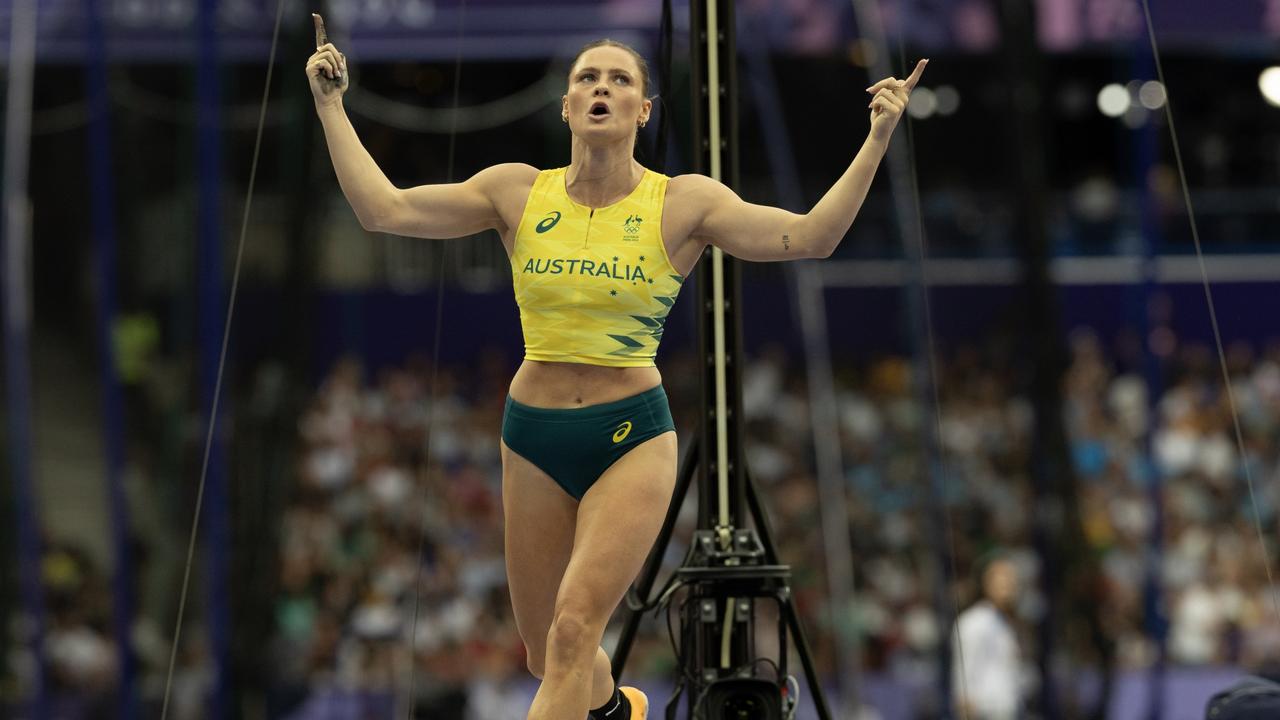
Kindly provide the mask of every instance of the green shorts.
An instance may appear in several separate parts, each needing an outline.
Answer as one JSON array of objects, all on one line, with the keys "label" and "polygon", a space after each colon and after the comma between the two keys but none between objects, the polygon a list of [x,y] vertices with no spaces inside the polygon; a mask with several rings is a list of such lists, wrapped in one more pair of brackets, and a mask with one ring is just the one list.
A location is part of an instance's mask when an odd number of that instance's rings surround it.
[{"label": "green shorts", "polygon": [[637,395],[616,401],[574,409],[550,409],[527,406],[507,397],[502,426],[502,437],[507,447],[545,472],[573,498],[580,500],[599,477],[620,458],[637,445],[675,428],[665,392],[660,385]]}]

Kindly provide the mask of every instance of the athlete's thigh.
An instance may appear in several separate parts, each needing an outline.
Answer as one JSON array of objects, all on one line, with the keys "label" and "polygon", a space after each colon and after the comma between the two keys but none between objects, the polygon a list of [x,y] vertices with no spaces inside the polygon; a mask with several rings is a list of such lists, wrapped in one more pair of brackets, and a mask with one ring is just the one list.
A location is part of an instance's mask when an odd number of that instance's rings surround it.
[{"label": "athlete's thigh", "polygon": [[553,616],[556,593],[571,555],[578,503],[540,469],[502,443],[501,448],[503,471],[503,500],[505,535],[505,556],[509,587],[517,628],[527,645],[540,646],[544,643]]},{"label": "athlete's thigh", "polygon": [[666,514],[675,484],[677,457],[676,433],[666,432],[639,445],[621,458],[602,475],[584,496],[579,506],[572,555],[565,572],[557,602],[574,604],[603,614],[593,620],[605,623],[639,572],[652,547]]}]

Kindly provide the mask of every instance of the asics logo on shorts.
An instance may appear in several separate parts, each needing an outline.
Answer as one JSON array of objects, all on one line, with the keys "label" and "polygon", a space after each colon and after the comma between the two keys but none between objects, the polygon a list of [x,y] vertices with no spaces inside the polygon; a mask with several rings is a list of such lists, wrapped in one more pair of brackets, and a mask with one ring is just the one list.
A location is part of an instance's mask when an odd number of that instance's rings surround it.
[{"label": "asics logo on shorts", "polygon": [[613,435],[612,438],[613,443],[619,443],[626,439],[630,432],[633,426],[632,421],[624,421],[618,428]]}]

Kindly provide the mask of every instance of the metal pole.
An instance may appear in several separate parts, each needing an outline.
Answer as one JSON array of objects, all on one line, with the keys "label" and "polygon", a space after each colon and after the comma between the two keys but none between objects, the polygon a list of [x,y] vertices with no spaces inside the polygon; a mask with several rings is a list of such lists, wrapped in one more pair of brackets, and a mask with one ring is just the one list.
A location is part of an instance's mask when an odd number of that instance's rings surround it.
[{"label": "metal pole", "polygon": [[[1133,178],[1138,194],[1140,213],[1138,229],[1142,254],[1141,304],[1139,326],[1142,332],[1143,374],[1147,390],[1147,421],[1143,439],[1145,452],[1146,488],[1153,515],[1143,587],[1144,630],[1155,640],[1156,656],[1150,672],[1148,690],[1148,720],[1160,720],[1164,717],[1163,700],[1167,654],[1167,618],[1165,614],[1162,582],[1164,539],[1163,479],[1155,462],[1154,449],[1154,431],[1159,412],[1158,403],[1163,391],[1162,361],[1152,346],[1153,333],[1165,325],[1165,319],[1158,315],[1159,295],[1156,260],[1162,235],[1154,197],[1150,189],[1149,178],[1156,161],[1157,137],[1153,116],[1132,133],[1136,141],[1132,153]],[[1154,61],[1144,37],[1134,42],[1133,77],[1140,80],[1151,79],[1155,74]],[[1104,700],[1109,698],[1110,681],[1104,677]],[[1103,672],[1109,675],[1112,662],[1104,662]]]},{"label": "metal pole", "polygon": [[[216,424],[213,412],[225,308],[221,211],[222,147],[219,124],[221,91],[217,30],[217,0],[200,0],[198,11],[197,98],[198,207],[197,257],[199,378],[202,414]],[[228,716],[230,675],[229,650],[228,555],[229,543],[225,441],[215,426],[212,433],[207,475],[205,558],[206,627],[214,672],[212,695],[209,699],[209,717],[219,720]]]},{"label": "metal pole", "polygon": [[[726,263],[723,251],[713,246],[710,251],[712,294],[712,351],[714,355],[714,404],[716,475],[718,522],[722,541],[727,547],[729,526],[740,518],[731,517],[729,491],[728,409],[726,359],[726,337],[724,303],[724,292]],[[722,180],[722,148],[720,106],[719,36],[721,32],[716,0],[705,2],[705,32],[707,72],[708,142],[709,176],[718,181]]]},{"label": "metal pole", "polygon": [[117,705],[119,717],[127,720],[137,716],[136,664],[131,641],[132,619],[135,607],[132,559],[129,543],[130,518],[124,481],[125,443],[123,401],[112,343],[112,328],[116,311],[116,276],[115,189],[112,168],[110,108],[107,86],[107,60],[99,0],[84,0],[87,40],[89,51],[86,63],[86,85],[90,110],[88,141],[92,194],[91,214],[95,248],[97,333],[103,409],[103,442],[106,455],[105,477],[110,505],[114,562],[112,611],[120,676]]},{"label": "metal pole", "polygon": [[10,463],[16,513],[20,592],[26,617],[27,642],[32,658],[30,694],[27,698],[27,716],[40,720],[48,716],[48,701],[44,670],[44,601],[40,576],[41,552],[38,503],[35,494],[31,470],[32,436],[30,348],[30,272],[28,172],[37,14],[35,0],[14,0],[12,8],[8,85],[5,118],[3,196],[4,216],[4,260],[6,372]]},{"label": "metal pole", "polygon": [[1064,419],[1062,380],[1066,371],[1066,354],[1060,329],[1061,316],[1055,283],[1050,273],[1050,242],[1045,226],[1048,184],[1045,153],[1052,149],[1043,132],[1045,99],[1042,49],[1036,44],[1036,6],[1019,0],[1001,0],[998,7],[1007,70],[1008,114],[1009,174],[1015,206],[1015,231],[1022,239],[1018,249],[1024,272],[1026,358],[1032,372],[1027,389],[1034,413],[1034,428],[1029,463],[1036,514],[1032,537],[1043,561],[1040,582],[1046,605],[1039,627],[1038,663],[1041,674],[1038,712],[1050,720],[1065,716],[1063,676],[1059,669],[1060,645],[1068,637],[1063,628],[1086,627],[1102,658],[1112,655],[1097,597],[1102,575],[1096,559],[1091,556],[1081,520],[1078,486]]}]

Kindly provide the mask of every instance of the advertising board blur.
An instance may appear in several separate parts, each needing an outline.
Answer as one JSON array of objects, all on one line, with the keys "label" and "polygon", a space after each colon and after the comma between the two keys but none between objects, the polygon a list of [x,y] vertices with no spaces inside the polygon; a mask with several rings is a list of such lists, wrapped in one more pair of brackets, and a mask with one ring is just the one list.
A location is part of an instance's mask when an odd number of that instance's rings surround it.
[{"label": "advertising board blur", "polygon": [[[327,12],[331,34],[366,60],[451,59],[457,54],[460,27],[464,56],[473,59],[525,59],[558,56],[588,39],[608,36],[631,40],[656,37],[661,3],[656,0],[358,0],[336,0],[326,3],[285,0],[286,29],[305,34],[311,29],[308,13],[318,8]],[[88,45],[86,13],[94,6],[101,17],[112,61],[182,62],[194,54],[201,6],[213,3],[221,57],[234,61],[258,61],[268,54],[278,0],[36,0],[39,10],[38,54],[42,61],[79,61]],[[1162,0],[1153,7],[1154,21],[1163,44],[1210,48],[1230,44],[1235,52],[1267,51],[1267,41],[1280,35],[1280,0],[1245,0],[1207,5],[1200,0]],[[768,43],[772,51],[802,54],[841,53],[858,36],[851,0],[738,0],[738,20],[751,26],[753,41]],[[932,52],[989,52],[999,47],[997,0],[877,0],[885,27],[893,38],[904,32],[908,44]],[[1037,0],[1039,34],[1043,47],[1054,52],[1101,49],[1146,37],[1140,4],[1130,0]],[[0,0],[0,51],[7,49],[9,18],[14,0]],[[677,33],[686,26],[688,0],[675,0]]]}]

